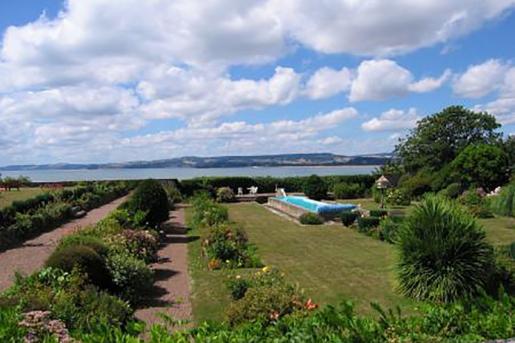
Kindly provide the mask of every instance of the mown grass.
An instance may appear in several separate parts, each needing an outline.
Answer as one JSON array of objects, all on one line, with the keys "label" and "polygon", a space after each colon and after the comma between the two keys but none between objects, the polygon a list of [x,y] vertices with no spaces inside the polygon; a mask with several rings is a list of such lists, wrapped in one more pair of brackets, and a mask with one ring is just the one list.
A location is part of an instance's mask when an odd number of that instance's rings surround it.
[{"label": "mown grass", "polygon": [[385,307],[393,307],[400,305],[404,308],[413,309],[414,302],[397,294],[394,269],[395,253],[393,246],[339,225],[301,226],[292,221],[272,213],[262,206],[255,204],[236,204],[230,206],[230,219],[243,225],[249,236],[250,242],[257,245],[259,255],[265,264],[276,266],[285,273],[290,281],[299,284],[306,294],[320,304],[336,304],[345,299],[350,299],[356,303],[358,311],[365,313],[371,313],[370,302],[376,302]]},{"label": "mown grass", "polygon": [[25,188],[20,188],[20,190],[0,191],[0,208],[8,207],[13,201],[24,200],[45,192],[47,190],[37,187]]}]

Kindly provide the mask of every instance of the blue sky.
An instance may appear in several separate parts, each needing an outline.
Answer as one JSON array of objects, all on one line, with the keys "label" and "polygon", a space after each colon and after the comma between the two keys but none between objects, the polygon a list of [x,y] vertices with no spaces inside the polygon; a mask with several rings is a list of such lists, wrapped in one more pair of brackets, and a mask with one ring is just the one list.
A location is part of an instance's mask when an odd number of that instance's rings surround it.
[{"label": "blue sky", "polygon": [[19,0],[15,2],[0,1],[0,107],[0,164],[74,162],[104,162],[166,158],[189,155],[240,155],[303,152],[330,152],[347,155],[391,151],[399,137],[403,136],[422,118],[452,104],[460,104],[475,110],[486,110],[496,116],[505,134],[515,134],[515,0],[418,1],[411,4],[398,0],[386,3],[374,1],[330,0],[315,2],[307,0],[176,1],[96,0],[87,1]]}]

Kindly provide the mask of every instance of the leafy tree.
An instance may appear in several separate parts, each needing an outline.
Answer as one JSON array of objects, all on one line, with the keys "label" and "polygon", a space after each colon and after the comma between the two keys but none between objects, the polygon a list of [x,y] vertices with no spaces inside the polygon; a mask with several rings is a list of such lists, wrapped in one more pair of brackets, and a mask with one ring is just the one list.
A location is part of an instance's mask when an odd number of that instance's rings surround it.
[{"label": "leafy tree", "polygon": [[318,200],[325,198],[327,196],[328,188],[326,184],[323,179],[316,175],[311,175],[305,182],[303,186],[303,191],[306,196],[313,199]]},{"label": "leafy tree", "polygon": [[400,141],[395,150],[397,156],[408,172],[413,172],[425,167],[435,172],[455,159],[458,154],[468,145],[481,143],[490,144],[500,142],[503,133],[495,132],[501,126],[496,121],[495,117],[485,112],[475,112],[467,109],[462,106],[450,106],[440,112],[427,117],[419,121],[417,126],[408,137]]},{"label": "leafy tree", "polygon": [[485,189],[490,190],[506,182],[508,179],[509,160],[507,154],[499,147],[494,145],[480,144],[467,146],[450,165],[453,171],[453,177],[467,187],[472,185],[484,187]]}]

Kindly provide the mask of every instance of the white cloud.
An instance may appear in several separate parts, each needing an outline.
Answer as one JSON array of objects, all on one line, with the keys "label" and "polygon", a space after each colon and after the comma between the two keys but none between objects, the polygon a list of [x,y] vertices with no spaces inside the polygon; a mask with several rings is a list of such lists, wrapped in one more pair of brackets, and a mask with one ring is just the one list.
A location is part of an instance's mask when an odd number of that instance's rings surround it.
[{"label": "white cloud", "polygon": [[515,124],[515,67],[512,67],[506,71],[504,78],[498,86],[499,90],[497,99],[494,100],[485,104],[476,106],[476,110],[484,110],[495,115],[500,123],[506,125],[511,124]]},{"label": "white cloud", "polygon": [[469,66],[466,72],[454,79],[453,86],[454,93],[462,97],[471,98],[479,98],[499,89],[502,85],[502,81],[507,70],[508,66],[499,60],[491,59],[481,64]]},{"label": "white cloud", "polygon": [[[411,108],[405,112],[404,110],[392,109],[382,113],[379,117],[374,118],[362,124],[363,130],[368,131],[379,131],[400,130],[413,128],[416,124],[416,122],[422,118],[417,114],[416,108]],[[395,134],[392,138],[396,138]]]},{"label": "white cloud", "polygon": [[424,78],[420,80],[409,85],[408,88],[411,92],[422,93],[429,92],[439,88],[448,80],[451,75],[451,71],[448,69],[438,78],[434,78],[430,77]]},{"label": "white cloud", "polygon": [[414,77],[410,71],[400,66],[394,61],[386,59],[362,61],[357,70],[357,76],[352,82],[349,100],[352,102],[368,100],[382,100],[393,97],[405,95],[411,91],[420,93],[431,91],[441,86],[448,78],[450,71],[446,70],[439,79],[427,78],[414,82]]},{"label": "white cloud", "polygon": [[[63,11],[54,19],[42,17],[32,23],[7,29],[0,45],[0,145],[11,161],[25,158],[33,160],[90,158],[94,160],[126,159],[133,156],[116,143],[156,119],[178,120],[189,129],[214,128],[238,131],[239,124],[221,122],[224,116],[247,110],[256,110],[289,104],[299,98],[322,99],[350,90],[349,99],[353,101],[385,99],[413,92],[428,92],[441,86],[447,79],[446,75],[416,80],[410,71],[389,60],[376,59],[363,62],[356,72],[345,68],[338,70],[323,67],[307,79],[293,68],[277,67],[272,75],[261,79],[234,79],[229,72],[230,67],[274,62],[300,45],[317,52],[374,55],[386,55],[402,53],[439,42],[443,42],[477,28],[487,21],[498,17],[514,4],[513,0],[425,1],[357,2],[353,0],[324,0],[317,3],[306,0],[211,0],[207,1],[67,0]],[[289,127],[324,125],[329,121],[353,116],[350,111],[329,116],[310,117],[309,121],[276,121],[274,125]],[[512,98],[504,85],[497,103],[488,104],[498,112],[507,112]],[[254,144],[232,140],[219,147],[223,151]],[[180,154],[176,143],[161,147],[161,152]],[[309,144],[296,141],[299,147],[310,149]],[[301,132],[288,132],[289,136],[302,137]],[[313,137],[312,143],[317,143],[323,137]],[[160,150],[147,146],[147,151]]]},{"label": "white cloud", "polygon": [[308,81],[306,85],[305,94],[312,99],[320,99],[327,98],[349,89],[351,83],[352,73],[348,68],[343,68],[339,70],[335,70],[327,67],[323,67],[315,72]]},{"label": "white cloud", "polygon": [[326,53],[349,53],[353,54],[382,56],[403,53],[440,42],[446,42],[456,37],[467,33],[479,27],[487,21],[497,17],[505,11],[513,7],[514,0],[428,0],[406,1],[402,0],[380,1],[332,0],[315,1],[309,0],[273,0],[274,8],[278,10],[283,24],[291,36],[310,48]]}]

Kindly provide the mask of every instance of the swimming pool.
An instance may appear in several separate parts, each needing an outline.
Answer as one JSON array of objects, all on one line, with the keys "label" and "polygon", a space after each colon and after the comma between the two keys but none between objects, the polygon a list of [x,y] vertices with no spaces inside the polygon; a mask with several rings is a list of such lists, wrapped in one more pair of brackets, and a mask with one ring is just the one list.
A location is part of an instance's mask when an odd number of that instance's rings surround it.
[{"label": "swimming pool", "polygon": [[291,204],[311,212],[321,214],[334,214],[339,213],[345,211],[351,211],[358,206],[351,204],[335,204],[322,202],[313,200],[306,197],[298,196],[284,196],[282,197],[275,197],[277,200]]}]

